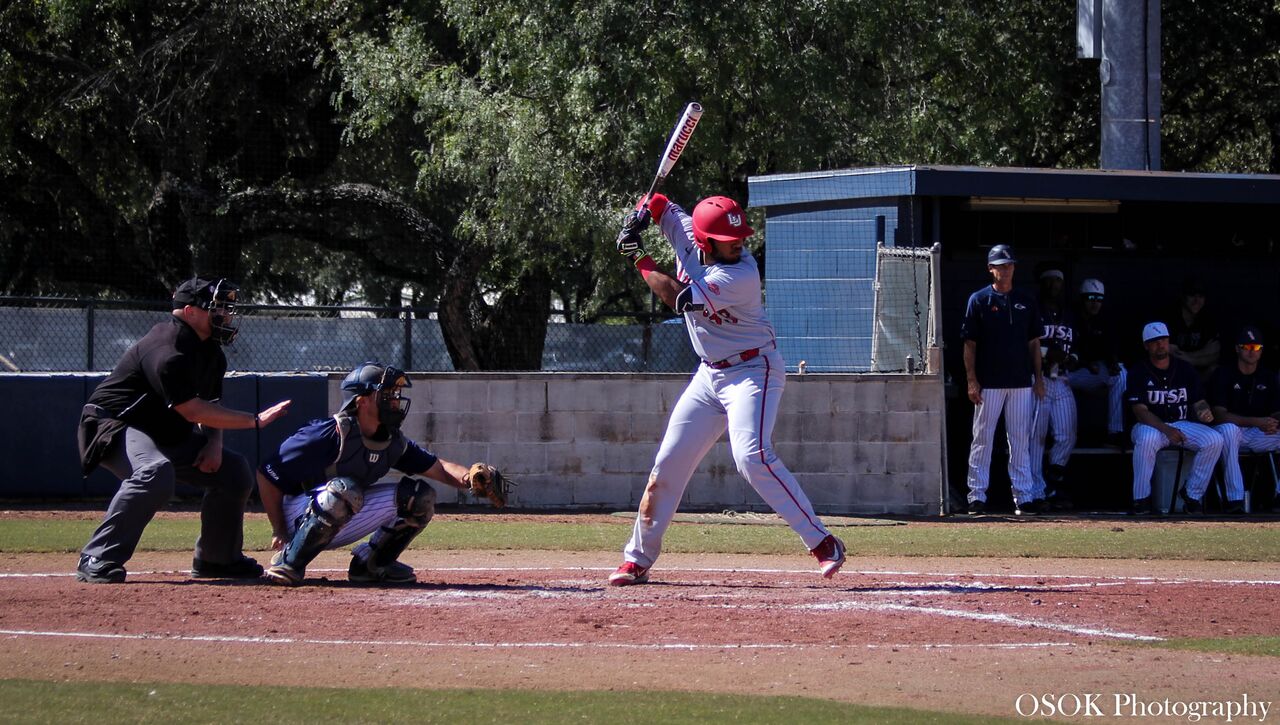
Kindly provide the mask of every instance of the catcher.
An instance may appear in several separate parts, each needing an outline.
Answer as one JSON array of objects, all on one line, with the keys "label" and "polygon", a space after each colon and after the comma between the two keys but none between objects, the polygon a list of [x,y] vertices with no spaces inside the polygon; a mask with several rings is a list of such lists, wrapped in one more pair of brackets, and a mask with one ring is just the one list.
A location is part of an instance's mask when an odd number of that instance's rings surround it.
[{"label": "catcher", "polygon": [[[417,580],[413,568],[396,560],[433,517],[436,492],[423,476],[488,499],[498,508],[505,504],[508,485],[501,473],[488,464],[476,463],[470,469],[438,457],[402,434],[400,427],[411,405],[403,390],[412,386],[404,371],[376,362],[366,362],[355,368],[340,384],[345,397],[339,411],[328,420],[313,421],[282,443],[278,452],[267,460],[256,472],[260,494],[273,531],[271,546],[277,551],[264,575],[274,583],[293,586],[303,583],[306,566],[323,550],[345,546],[369,536],[368,540],[353,549],[348,579],[360,583],[408,583]],[[408,474],[395,482],[378,482],[392,468]]]}]

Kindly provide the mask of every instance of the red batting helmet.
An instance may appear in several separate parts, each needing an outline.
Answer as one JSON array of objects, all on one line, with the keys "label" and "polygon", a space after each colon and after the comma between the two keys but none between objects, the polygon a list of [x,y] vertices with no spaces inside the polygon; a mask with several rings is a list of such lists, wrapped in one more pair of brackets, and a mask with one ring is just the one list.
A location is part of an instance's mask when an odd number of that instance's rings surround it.
[{"label": "red batting helmet", "polygon": [[711,240],[726,242],[740,240],[750,236],[755,232],[745,223],[745,213],[735,200],[722,196],[714,196],[705,199],[698,203],[692,214],[694,235],[697,246],[705,253],[710,253],[712,249]]}]

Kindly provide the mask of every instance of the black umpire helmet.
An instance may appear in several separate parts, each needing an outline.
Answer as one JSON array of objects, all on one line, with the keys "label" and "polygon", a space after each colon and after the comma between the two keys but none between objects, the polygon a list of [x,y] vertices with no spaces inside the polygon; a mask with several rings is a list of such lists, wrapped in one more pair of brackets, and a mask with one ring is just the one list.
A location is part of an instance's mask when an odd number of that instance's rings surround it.
[{"label": "black umpire helmet", "polygon": [[369,361],[359,365],[346,376],[341,385],[344,396],[342,407],[343,412],[351,410],[357,397],[368,394],[376,394],[376,398],[380,423],[392,429],[398,429],[408,412],[411,400],[403,395],[402,390],[412,387],[411,382],[403,370],[375,361]]},{"label": "black umpire helmet", "polygon": [[1011,245],[999,244],[992,247],[989,251],[987,257],[987,264],[998,266],[1008,264],[1017,264]]},{"label": "black umpire helmet", "polygon": [[189,305],[209,312],[213,339],[221,345],[230,345],[238,333],[238,312],[237,308],[239,288],[236,284],[224,278],[213,280],[201,278],[197,276],[185,281],[179,285],[172,298],[172,307],[176,310]]}]

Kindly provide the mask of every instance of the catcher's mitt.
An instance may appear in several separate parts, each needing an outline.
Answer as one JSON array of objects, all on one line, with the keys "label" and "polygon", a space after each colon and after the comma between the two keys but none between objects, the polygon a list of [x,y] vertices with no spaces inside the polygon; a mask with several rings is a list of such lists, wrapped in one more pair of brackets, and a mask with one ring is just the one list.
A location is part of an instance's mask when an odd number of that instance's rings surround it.
[{"label": "catcher's mitt", "polygon": [[509,482],[499,470],[487,463],[477,462],[472,465],[467,473],[466,482],[469,486],[468,493],[477,498],[487,498],[495,507],[500,508],[505,505],[510,486]]}]

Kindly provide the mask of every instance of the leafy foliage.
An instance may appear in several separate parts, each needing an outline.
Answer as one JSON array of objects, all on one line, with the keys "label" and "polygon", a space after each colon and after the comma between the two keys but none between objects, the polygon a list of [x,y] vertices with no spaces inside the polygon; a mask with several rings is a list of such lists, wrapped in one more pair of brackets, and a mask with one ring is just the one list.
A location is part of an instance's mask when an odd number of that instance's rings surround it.
[{"label": "leafy foliage", "polygon": [[[650,301],[609,244],[623,212],[647,186],[667,134],[682,105],[695,98],[708,109],[666,192],[686,205],[711,192],[744,198],[750,175],[907,163],[1082,167],[1095,164],[1099,149],[1097,63],[1075,59],[1073,4],[1025,0],[777,3],[758,0],[716,7],[690,0],[530,4],[506,0],[340,0],[181,0],[165,3],[17,0],[0,10],[0,292],[158,297],[194,270],[235,276],[264,300],[397,303],[406,291],[417,304],[436,305],[457,367],[537,367],[547,306],[561,306],[572,319],[591,320],[620,307],[643,311]],[[1280,9],[1273,0],[1187,1],[1164,7],[1165,168],[1280,173]]]}]

